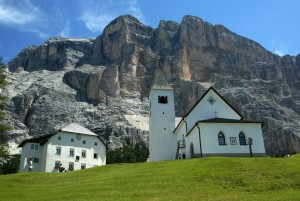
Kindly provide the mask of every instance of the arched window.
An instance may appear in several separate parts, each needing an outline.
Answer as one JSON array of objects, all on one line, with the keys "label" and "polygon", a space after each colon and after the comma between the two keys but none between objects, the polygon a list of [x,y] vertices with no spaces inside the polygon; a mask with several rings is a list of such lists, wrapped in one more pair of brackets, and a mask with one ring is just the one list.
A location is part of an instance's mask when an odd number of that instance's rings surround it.
[{"label": "arched window", "polygon": [[191,141],[190,148],[190,157],[193,158],[194,158],[194,150],[193,143]]},{"label": "arched window", "polygon": [[220,131],[218,135],[218,139],[219,145],[225,145],[225,138],[224,134]]},{"label": "arched window", "polygon": [[240,145],[246,145],[246,138],[244,133],[242,132],[240,132],[239,135],[239,139]]}]

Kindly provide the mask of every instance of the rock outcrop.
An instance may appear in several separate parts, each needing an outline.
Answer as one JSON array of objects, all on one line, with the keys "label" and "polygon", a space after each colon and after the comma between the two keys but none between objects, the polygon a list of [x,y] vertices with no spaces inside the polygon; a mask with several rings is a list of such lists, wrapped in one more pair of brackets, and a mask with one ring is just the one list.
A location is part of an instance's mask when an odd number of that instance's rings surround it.
[{"label": "rock outcrop", "polygon": [[31,135],[36,135],[44,133],[51,133],[63,125],[73,122],[77,122],[96,132],[105,139],[111,147],[120,147],[127,137],[135,142],[140,141],[147,142],[148,134],[148,113],[149,107],[147,98],[156,67],[156,55],[159,51],[161,55],[161,66],[168,80],[175,88],[176,116],[182,116],[198,100],[209,86],[213,86],[248,119],[263,121],[263,130],[267,154],[290,154],[300,152],[300,53],[297,57],[288,55],[281,57],[273,54],[254,41],[238,35],[232,32],[223,26],[210,24],[197,17],[191,16],[185,16],[180,24],[169,21],[161,21],[158,28],[154,29],[143,24],[131,16],[121,16],[114,20],[106,27],[101,35],[94,39],[51,38],[41,45],[36,47],[32,46],[24,49],[18,56],[8,63],[7,77],[9,84],[6,91],[10,97],[7,109],[9,113],[7,120],[11,122],[14,129],[10,135],[12,140],[19,141]]}]

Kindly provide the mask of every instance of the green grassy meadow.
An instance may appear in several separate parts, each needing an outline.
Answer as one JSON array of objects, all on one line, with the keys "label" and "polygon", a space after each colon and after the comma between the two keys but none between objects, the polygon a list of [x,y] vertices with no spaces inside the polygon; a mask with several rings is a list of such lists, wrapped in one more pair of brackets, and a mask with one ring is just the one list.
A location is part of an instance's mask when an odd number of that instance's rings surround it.
[{"label": "green grassy meadow", "polygon": [[276,200],[280,201],[287,200],[300,200],[300,155],[295,155],[289,158],[230,158],[216,157],[175,161],[169,161],[146,163],[124,164],[115,164],[78,171],[63,173],[22,173],[0,176],[0,199],[5,201],[14,200],[30,201],[41,200],[45,201],[64,200],[152,200],[225,200],[256,200],[271,201]]}]

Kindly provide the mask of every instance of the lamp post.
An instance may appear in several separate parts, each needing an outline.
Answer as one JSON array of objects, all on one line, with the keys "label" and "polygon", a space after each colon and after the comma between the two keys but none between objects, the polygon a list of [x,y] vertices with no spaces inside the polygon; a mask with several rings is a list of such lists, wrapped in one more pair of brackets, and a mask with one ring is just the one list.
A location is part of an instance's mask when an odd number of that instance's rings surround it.
[{"label": "lamp post", "polygon": [[253,139],[250,137],[248,139],[249,150],[250,152],[250,157],[253,157],[252,150]]}]

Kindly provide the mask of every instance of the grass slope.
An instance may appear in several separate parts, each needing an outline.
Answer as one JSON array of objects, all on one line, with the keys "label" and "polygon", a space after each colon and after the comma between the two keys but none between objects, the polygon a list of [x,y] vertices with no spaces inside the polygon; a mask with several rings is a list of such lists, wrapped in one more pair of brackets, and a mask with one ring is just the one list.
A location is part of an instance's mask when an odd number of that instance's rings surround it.
[{"label": "grass slope", "polygon": [[110,165],[72,172],[62,173],[21,173],[10,175],[4,175],[0,176],[0,200],[10,201],[11,200],[28,200],[32,201],[37,200],[101,200],[207,200],[267,200],[300,200],[300,155],[295,155],[289,158],[226,158],[216,157],[188,160],[155,162],[151,163],[119,164]]}]

